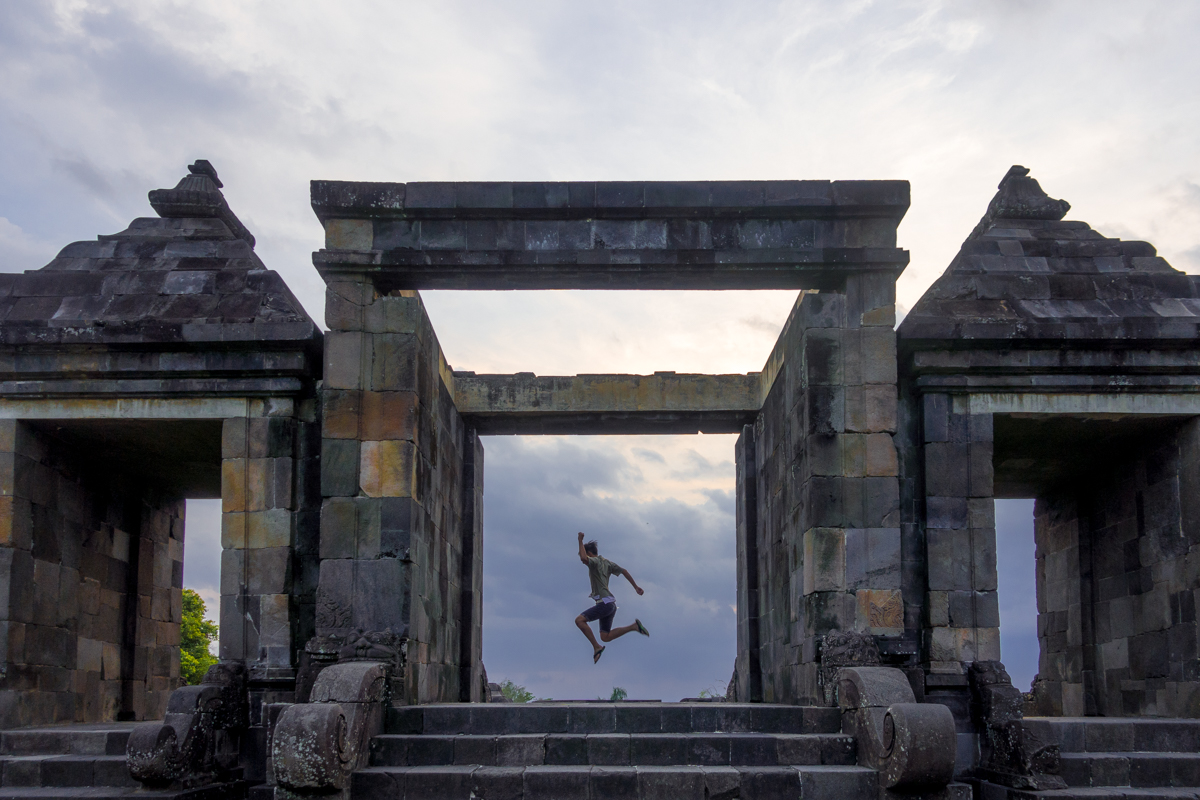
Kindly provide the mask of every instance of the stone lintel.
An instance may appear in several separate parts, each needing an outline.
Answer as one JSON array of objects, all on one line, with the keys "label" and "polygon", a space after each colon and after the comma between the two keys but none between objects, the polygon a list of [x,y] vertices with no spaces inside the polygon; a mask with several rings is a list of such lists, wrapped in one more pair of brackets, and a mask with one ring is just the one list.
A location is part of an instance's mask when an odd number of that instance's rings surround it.
[{"label": "stone lintel", "polygon": [[410,289],[445,290],[549,290],[560,289],[631,290],[836,289],[851,275],[867,272],[890,272],[898,276],[909,262],[907,250],[878,248],[860,250],[851,248],[796,249],[780,248],[769,251],[722,253],[715,259],[713,251],[615,250],[585,251],[586,259],[577,251],[419,251],[365,253],[325,250],[314,253],[313,262],[326,281],[337,275],[366,275],[382,290]]},{"label": "stone lintel", "polygon": [[509,218],[524,219],[626,219],[653,216],[684,218],[713,215],[736,216],[848,218],[866,216],[891,217],[898,223],[910,205],[909,181],[895,180],[849,181],[809,180],[805,181],[571,182],[419,182],[404,183],[313,180],[310,184],[311,205],[319,219],[360,218],[401,219]]},{"label": "stone lintel", "polygon": [[456,408],[482,434],[657,433],[734,433],[753,420],[759,409],[759,374],[704,375],[662,372],[651,375],[608,375],[536,376],[529,372],[512,375],[478,375],[468,372],[454,372],[453,379]]},{"label": "stone lintel", "polygon": [[221,419],[247,417],[293,416],[294,402],[286,397],[269,399],[226,397],[222,398],[92,398],[66,399],[0,399],[0,419]]},{"label": "stone lintel", "polygon": [[1173,394],[1153,393],[1136,394],[1127,392],[1104,394],[1074,394],[1064,393],[1046,394],[1024,393],[971,393],[966,399],[970,414],[1066,414],[1101,418],[1131,415],[1191,416],[1200,414],[1200,390],[1194,392]]},{"label": "stone lintel", "polygon": [[313,263],[328,282],[351,274],[371,279],[380,290],[429,289],[770,289],[837,288],[850,275],[865,271],[900,273],[908,263],[908,252],[896,247],[896,229],[909,204],[907,181],[868,181],[521,184],[503,183],[381,184],[315,181],[312,185],[312,204],[326,231],[325,249],[314,253]]}]

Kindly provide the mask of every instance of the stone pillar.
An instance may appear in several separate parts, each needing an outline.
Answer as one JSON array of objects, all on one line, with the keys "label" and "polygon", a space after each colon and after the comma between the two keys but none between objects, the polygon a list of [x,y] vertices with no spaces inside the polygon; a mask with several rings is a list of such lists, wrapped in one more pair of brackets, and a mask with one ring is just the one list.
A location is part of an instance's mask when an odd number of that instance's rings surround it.
[{"label": "stone pillar", "polygon": [[992,457],[992,415],[968,413],[968,397],[931,394],[923,396],[923,427],[928,588],[925,654],[931,674],[964,675],[963,664],[978,660],[1000,659]]},{"label": "stone pillar", "polygon": [[771,702],[825,703],[819,667],[821,638],[830,631],[857,631],[890,638],[904,635],[904,599],[902,595],[898,467],[895,443],[897,401],[894,317],[894,278],[889,274],[865,274],[848,279],[844,290],[803,294],[786,325],[764,373],[771,386],[755,426],[759,627],[763,701]]},{"label": "stone pillar", "polygon": [[225,420],[222,433],[222,580],[220,658],[244,662],[251,682],[288,682],[295,679],[293,577],[295,488],[294,484],[296,424],[287,406],[277,415],[268,415],[272,409],[262,408],[264,415]]},{"label": "stone pillar", "polygon": [[390,631],[406,641],[406,667],[392,698],[397,702],[455,701],[461,697],[463,534],[464,426],[452,402],[452,378],[419,297],[413,291],[379,295],[368,279],[331,280],[327,286],[325,365],[322,404],[320,567],[316,620],[318,636],[344,637],[359,629],[369,632]]},{"label": "stone pillar", "polygon": [[460,649],[460,699],[464,702],[483,702],[485,689],[483,681],[482,640],[483,496],[484,451],[479,437],[473,428],[464,430],[463,453],[462,500],[463,507],[461,520],[462,534]]},{"label": "stone pillar", "polygon": [[737,632],[737,655],[734,674],[737,698],[744,702],[762,702],[762,676],[760,660],[759,616],[758,533],[757,467],[755,452],[754,425],[745,425],[735,445],[736,483]]}]

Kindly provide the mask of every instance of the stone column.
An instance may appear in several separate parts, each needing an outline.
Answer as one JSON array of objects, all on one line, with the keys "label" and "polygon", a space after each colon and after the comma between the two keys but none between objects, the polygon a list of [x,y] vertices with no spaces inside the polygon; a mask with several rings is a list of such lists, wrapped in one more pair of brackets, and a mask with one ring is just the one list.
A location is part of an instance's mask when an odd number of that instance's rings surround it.
[{"label": "stone column", "polygon": [[930,673],[954,676],[964,675],[963,665],[972,661],[1000,659],[992,457],[992,414],[969,414],[967,396],[929,393],[922,398],[928,591],[927,602],[928,625],[923,646]]},{"label": "stone column", "polygon": [[737,655],[734,674],[737,697],[741,702],[762,702],[762,676],[760,658],[760,614],[759,589],[757,468],[754,425],[745,425],[735,445],[736,481],[737,635]]},{"label": "stone column", "polygon": [[294,477],[295,463],[296,420],[292,417],[290,403],[278,409],[268,408],[264,401],[251,401],[263,415],[225,420],[222,435],[222,546],[220,658],[245,662],[251,682],[291,683],[295,678],[296,652],[293,630],[295,620],[293,585],[296,498]]},{"label": "stone column", "polygon": [[346,637],[355,631],[390,632],[404,640],[405,668],[393,695],[395,702],[455,701],[461,697],[463,533],[464,426],[452,402],[452,378],[419,297],[413,291],[379,295],[366,278],[330,281],[327,288],[325,365],[322,407],[320,571],[316,617],[318,636]]},{"label": "stone column", "polygon": [[762,699],[767,702],[825,702],[819,667],[821,637],[832,631],[856,631],[882,637],[899,637],[905,633],[901,572],[898,465],[894,441],[897,405],[893,275],[865,274],[849,278],[843,290],[804,294],[789,318],[764,373],[771,387],[755,425],[756,535]]}]

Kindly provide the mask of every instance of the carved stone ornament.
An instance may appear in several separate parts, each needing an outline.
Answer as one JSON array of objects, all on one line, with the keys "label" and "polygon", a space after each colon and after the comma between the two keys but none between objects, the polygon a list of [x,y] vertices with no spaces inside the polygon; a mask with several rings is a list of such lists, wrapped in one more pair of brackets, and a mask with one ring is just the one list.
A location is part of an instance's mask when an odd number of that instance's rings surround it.
[{"label": "carved stone ornament", "polygon": [[230,209],[221,191],[223,185],[211,163],[202,159],[188,166],[189,172],[173,189],[160,189],[149,191],[149,201],[161,218],[217,218],[226,224],[234,235],[254,246],[255,238]]},{"label": "carved stone ornament", "polygon": [[819,681],[824,693],[826,705],[833,705],[837,702],[835,697],[838,684],[838,673],[843,667],[862,666],[875,666],[881,663],[880,653],[874,635],[853,631],[834,631],[827,632],[821,639]]},{"label": "carved stone ornament", "polygon": [[360,629],[344,637],[338,652],[338,662],[357,661],[380,661],[389,663],[394,667],[402,667],[405,658],[407,637],[400,633],[395,632],[389,628],[383,631],[365,631]]},{"label": "carved stone ornament", "polygon": [[292,705],[281,712],[271,738],[271,758],[276,783],[275,800],[284,800],[317,794],[327,797],[348,797],[351,772],[367,764],[370,740],[381,731],[388,697],[389,664],[385,662],[349,661],[326,667],[317,678],[312,690],[309,703]]},{"label": "carved stone ornament", "polygon": [[979,775],[992,782],[1018,789],[1043,790],[1066,788],[1066,782],[1059,776],[1060,750],[1057,744],[1044,742],[1023,723],[1022,695],[1013,685],[1003,665],[1000,661],[976,661],[971,664],[968,675],[970,681],[972,718],[981,734]]},{"label": "carved stone ornament", "polygon": [[917,703],[910,684],[902,670],[886,667],[842,668],[837,677],[839,706],[843,712],[843,731],[856,737],[860,764],[879,770],[881,787],[892,789],[929,789],[946,786],[953,779],[956,749],[956,735],[953,715],[946,706],[935,703]]},{"label": "carved stone ornament", "polygon": [[176,784],[191,786],[226,780],[230,770],[236,767],[238,750],[234,733],[248,727],[248,702],[245,666],[236,662],[223,662],[211,666],[200,685],[180,687],[171,693],[163,722],[148,722],[135,726],[127,742],[127,763],[130,775],[136,780],[154,788]]},{"label": "carved stone ornament", "polygon": [[1064,200],[1050,198],[1040,186],[1037,180],[1029,176],[1030,169],[1019,165],[1013,165],[999,184],[997,193],[990,202],[987,211],[967,240],[975,238],[989,230],[998,219],[1046,220],[1057,221],[1062,219],[1070,209],[1070,204]]}]

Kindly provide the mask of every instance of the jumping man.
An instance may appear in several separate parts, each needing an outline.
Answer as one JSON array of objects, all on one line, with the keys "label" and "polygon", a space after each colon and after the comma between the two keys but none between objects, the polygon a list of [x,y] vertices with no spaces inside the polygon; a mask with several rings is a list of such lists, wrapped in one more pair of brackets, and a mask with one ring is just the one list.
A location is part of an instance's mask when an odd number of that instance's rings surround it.
[{"label": "jumping man", "polygon": [[593,662],[597,662],[606,648],[598,643],[588,623],[592,621],[599,621],[601,640],[607,643],[635,630],[645,636],[649,636],[648,630],[637,618],[632,625],[611,629],[617,606],[608,586],[609,575],[624,575],[639,596],[645,591],[638,586],[629,572],[599,555],[597,542],[593,541],[584,544],[584,532],[578,532],[578,552],[581,562],[588,567],[591,592],[595,605],[576,617],[575,622],[594,648]]}]

